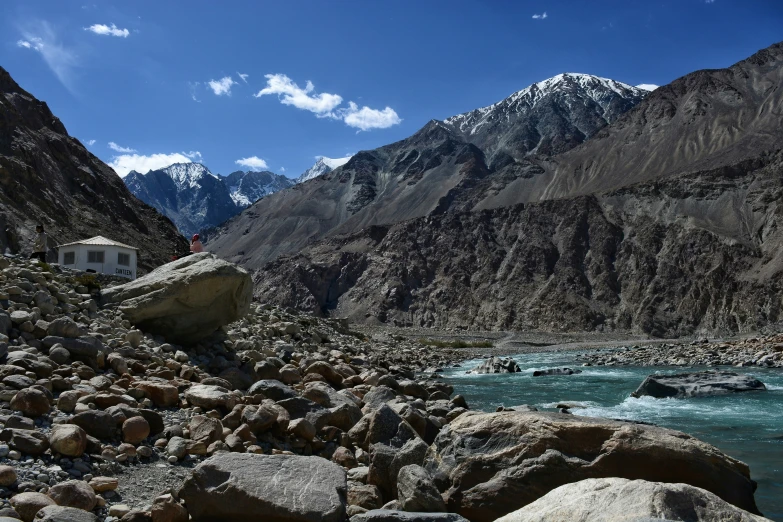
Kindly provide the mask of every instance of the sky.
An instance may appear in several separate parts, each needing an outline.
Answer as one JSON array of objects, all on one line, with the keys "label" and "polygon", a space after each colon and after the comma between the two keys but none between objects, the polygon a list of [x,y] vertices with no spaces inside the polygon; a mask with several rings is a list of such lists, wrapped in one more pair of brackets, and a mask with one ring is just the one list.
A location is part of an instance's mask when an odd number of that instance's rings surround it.
[{"label": "sky", "polygon": [[236,170],[269,170],[295,178],[322,156],[339,158],[406,138],[432,119],[441,119],[494,103],[529,85],[563,72],[590,73],[630,84],[662,85],[697,69],[726,67],[783,38],[783,0],[407,0],[381,1],[325,0],[212,2],[204,0],[156,1],[3,0],[0,4],[0,63],[24,89],[46,102],[72,135],[122,175],[132,169],[142,172],[176,162],[198,161],[224,176]]}]

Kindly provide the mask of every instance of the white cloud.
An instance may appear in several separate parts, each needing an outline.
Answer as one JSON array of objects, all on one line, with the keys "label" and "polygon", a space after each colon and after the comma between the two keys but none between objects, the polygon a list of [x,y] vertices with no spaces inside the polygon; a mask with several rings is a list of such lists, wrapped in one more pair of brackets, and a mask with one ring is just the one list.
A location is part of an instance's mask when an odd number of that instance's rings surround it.
[{"label": "white cloud", "polygon": [[342,103],[343,99],[340,95],[327,93],[314,94],[314,85],[308,80],[304,89],[300,87],[284,74],[268,74],[266,87],[253,96],[258,97],[273,94],[277,94],[281,103],[312,112],[319,118],[330,118],[344,121],[347,125],[364,131],[376,128],[386,128],[398,124],[402,121],[394,110],[388,107],[382,110],[373,109],[366,106],[360,108],[356,103],[351,101],[348,108],[338,108]]},{"label": "white cloud", "polygon": [[247,83],[247,79],[249,76],[248,74],[244,74],[237,72],[237,74],[241,79],[243,82]]},{"label": "white cloud", "polygon": [[660,87],[659,86],[654,84],[640,84],[635,86],[638,88],[647,91],[653,91]]},{"label": "white cloud", "polygon": [[236,84],[230,76],[226,76],[218,80],[212,80],[208,82],[209,87],[213,90],[214,94],[218,96],[225,95],[223,94],[230,96],[231,92],[231,87]]},{"label": "white cloud", "polygon": [[23,39],[17,41],[17,47],[33,50],[40,53],[46,64],[59,80],[70,92],[74,93],[73,82],[73,70],[78,64],[78,57],[74,52],[60,44],[56,34],[47,21],[30,24],[35,26],[22,30]]},{"label": "white cloud", "polygon": [[280,167],[280,172],[283,173],[286,171],[285,167]]},{"label": "white cloud", "polygon": [[90,140],[87,140],[85,143],[89,146],[91,146],[95,144],[96,142],[95,138]]},{"label": "white cloud", "polygon": [[304,89],[300,87],[284,74],[269,74],[265,76],[268,85],[254,96],[259,97],[266,95],[277,94],[281,103],[292,106],[315,113],[318,117],[330,117],[333,110],[342,103],[342,96],[326,93],[314,94],[314,85],[308,80]]},{"label": "white cloud", "polygon": [[235,161],[236,164],[246,167],[253,170],[264,170],[268,169],[268,164],[262,159],[255,156],[251,156],[253,157],[243,158]]},{"label": "white cloud", "polygon": [[166,154],[161,153],[149,155],[129,154],[125,154],[113,157],[109,164],[120,177],[125,177],[129,172],[134,170],[141,173],[146,173],[152,170],[157,170],[166,167],[175,163],[191,163],[195,161],[200,161],[202,155],[197,151],[186,152]]},{"label": "white cloud", "polygon": [[710,4],[714,3],[716,1],[714,0],[705,0],[705,3]]},{"label": "white cloud", "polygon": [[128,29],[119,29],[116,25],[112,23],[111,25],[99,24],[95,24],[89,27],[84,28],[84,30],[92,32],[99,35],[106,35],[118,37],[127,38],[130,33]]},{"label": "white cloud", "polygon": [[357,104],[353,102],[349,102],[349,108],[337,110],[337,115],[349,126],[365,131],[377,128],[387,128],[400,123],[402,121],[394,110],[388,107],[382,110],[372,109],[366,106],[359,108]]},{"label": "white cloud", "polygon": [[114,142],[110,142],[109,141],[108,146],[111,150],[121,153],[132,153],[136,152],[136,150],[131,148],[123,147]]},{"label": "white cloud", "polygon": [[547,12],[542,13],[544,14],[535,14],[531,17],[534,19],[539,20],[547,19],[548,17]]}]

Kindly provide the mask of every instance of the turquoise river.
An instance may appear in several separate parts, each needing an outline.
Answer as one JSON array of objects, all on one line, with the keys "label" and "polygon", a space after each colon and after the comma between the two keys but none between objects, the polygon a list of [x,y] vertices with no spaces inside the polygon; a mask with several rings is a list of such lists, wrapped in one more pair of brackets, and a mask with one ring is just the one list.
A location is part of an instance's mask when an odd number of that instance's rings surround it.
[{"label": "turquoise river", "polygon": [[[758,484],[756,500],[760,510],[770,519],[783,522],[783,373],[780,369],[734,368],[730,370],[752,375],[766,384],[768,391],[710,397],[682,399],[631,398],[631,394],[648,374],[657,372],[672,373],[705,369],[697,367],[624,367],[600,366],[582,367],[575,352],[520,354],[513,357],[522,369],[521,374],[473,375],[465,373],[480,363],[480,359],[465,362],[458,368],[449,368],[442,375],[458,394],[465,396],[471,409],[495,411],[498,405],[510,406],[524,404],[532,405],[542,410],[555,411],[558,403],[566,402],[575,406],[570,412],[579,415],[648,422],[685,432],[712,444],[731,456],[745,462],[750,466],[751,476]],[[558,367],[569,367],[582,370],[581,374],[566,376],[532,377],[533,370]]]}]

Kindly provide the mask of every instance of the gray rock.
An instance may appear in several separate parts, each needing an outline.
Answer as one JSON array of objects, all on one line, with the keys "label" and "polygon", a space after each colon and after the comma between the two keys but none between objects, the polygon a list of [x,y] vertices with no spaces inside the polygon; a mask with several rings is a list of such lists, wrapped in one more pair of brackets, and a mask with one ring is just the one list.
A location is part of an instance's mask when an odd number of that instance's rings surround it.
[{"label": "gray rock", "polygon": [[230,393],[228,389],[218,386],[212,385],[198,384],[192,386],[185,391],[184,396],[191,405],[209,409],[220,407],[230,410],[234,405],[236,401],[235,396]]},{"label": "gray rock", "polygon": [[373,510],[358,514],[350,518],[350,522],[469,522],[464,517],[454,513],[419,513],[399,511],[383,509]]},{"label": "gray rock", "polygon": [[537,370],[532,373],[534,377],[542,376],[563,375],[568,375],[579,374],[583,372],[580,370],[576,370],[569,368],[551,368],[549,369],[541,370]]},{"label": "gray rock", "polygon": [[267,455],[227,453],[214,456],[199,465],[185,481],[178,495],[185,501],[189,514],[195,522],[245,522],[249,520],[283,520],[293,522],[342,522],[346,516],[347,485],[345,471],[335,464],[321,458],[283,455]]},{"label": "gray rock", "polygon": [[424,461],[429,446],[420,439],[416,438],[409,441],[401,448],[397,448],[384,444],[376,444],[371,447],[370,456],[370,464],[367,479],[368,483],[378,486],[383,493],[386,500],[397,499],[397,481],[399,472],[405,465],[421,465]]},{"label": "gray rock", "polygon": [[766,386],[760,381],[748,375],[741,375],[733,372],[719,371],[703,371],[705,372],[686,373],[671,375],[651,375],[646,378],[636,391],[631,394],[635,397],[648,396],[659,398],[675,397],[679,398],[725,394],[752,391],[766,391]]},{"label": "gray rock", "polygon": [[40,510],[36,515],[35,522],[97,522],[98,518],[91,512],[72,507],[58,506],[47,506]]},{"label": "gray rock", "polygon": [[78,338],[84,333],[79,325],[69,317],[60,317],[49,323],[47,330],[47,335],[49,336],[69,338]]},{"label": "gray rock", "polygon": [[417,464],[411,464],[402,467],[398,473],[397,482],[398,500],[403,510],[411,512],[446,512],[446,506],[437,488],[433,483],[432,478],[426,470]]},{"label": "gray rock", "polygon": [[485,360],[475,368],[467,373],[480,374],[516,373],[522,371],[514,360],[510,358],[501,358],[493,356]]},{"label": "gray rock", "polygon": [[618,522],[651,520],[662,520],[698,522],[728,521],[737,522],[769,522],[769,519],[751,514],[726,502],[710,492],[682,483],[663,483],[617,478],[588,479],[558,487],[532,503],[495,521],[498,522],[559,522],[565,520],[599,520],[603,522]]},{"label": "gray rock", "polygon": [[105,290],[101,297],[103,303],[118,304],[120,310],[130,322],[143,331],[163,335],[167,340],[185,344],[198,341],[211,334],[220,327],[241,318],[249,312],[253,286],[250,274],[242,268],[207,253],[191,255],[164,265],[137,280]]},{"label": "gray rock", "polygon": [[285,399],[297,397],[296,393],[289,387],[280,381],[273,379],[262,379],[253,384],[248,390],[246,394],[251,396],[259,393],[272,400],[276,401],[281,401]]},{"label": "gray rock", "polygon": [[396,393],[390,388],[386,386],[376,386],[366,393],[364,397],[365,406],[364,407],[364,411],[376,410],[388,402],[396,398]]}]

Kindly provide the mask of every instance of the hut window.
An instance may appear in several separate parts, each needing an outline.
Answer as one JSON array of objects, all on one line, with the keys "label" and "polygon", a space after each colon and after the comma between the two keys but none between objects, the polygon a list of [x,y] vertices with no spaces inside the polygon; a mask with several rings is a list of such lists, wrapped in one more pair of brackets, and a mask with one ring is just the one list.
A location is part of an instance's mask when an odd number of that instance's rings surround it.
[{"label": "hut window", "polygon": [[104,263],[104,251],[88,251],[88,263]]},{"label": "hut window", "polygon": [[125,266],[130,266],[130,255],[126,253],[118,253],[118,265]]},{"label": "hut window", "polygon": [[65,253],[64,254],[64,264],[67,265],[74,265],[75,263],[75,252],[67,252]]}]

